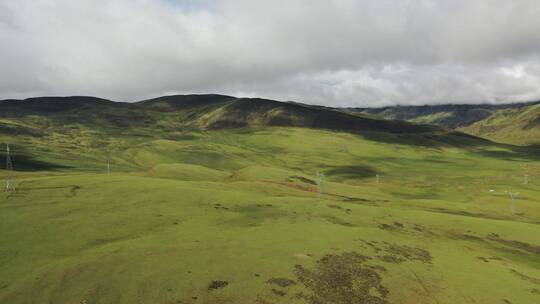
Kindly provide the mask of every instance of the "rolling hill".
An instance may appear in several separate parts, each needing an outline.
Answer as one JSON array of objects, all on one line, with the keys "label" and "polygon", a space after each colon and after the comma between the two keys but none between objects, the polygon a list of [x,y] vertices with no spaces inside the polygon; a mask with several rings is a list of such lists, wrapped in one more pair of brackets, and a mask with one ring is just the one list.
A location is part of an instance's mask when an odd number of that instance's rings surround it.
[{"label": "rolling hill", "polygon": [[471,125],[461,128],[458,130],[477,136],[500,142],[519,144],[540,144],[540,104],[536,104],[525,107],[499,110],[485,119],[476,122]]},{"label": "rolling hill", "polygon": [[378,117],[393,120],[402,120],[419,123],[436,125],[451,128],[465,127],[474,123],[480,121],[489,117],[500,110],[520,109],[532,105],[540,103],[539,101],[534,103],[519,103],[495,105],[488,104],[454,105],[436,105],[414,106],[399,106],[376,108],[350,108],[344,109],[350,112],[357,113],[364,113],[374,115]]},{"label": "rolling hill", "polygon": [[472,135],[503,143],[526,145],[531,144],[536,144],[540,142],[540,126],[538,122],[540,101],[539,102],[521,103],[494,105],[481,104],[473,105],[448,105],[416,106],[402,106],[378,108],[349,108],[344,110],[351,113],[372,115],[372,117],[393,120],[402,120],[414,123],[435,125],[453,129]]},{"label": "rolling hill", "polygon": [[187,128],[208,129],[214,129],[262,126],[291,126],[344,131],[375,131],[395,133],[418,133],[436,131],[441,129],[432,126],[412,124],[404,122],[382,120],[356,116],[331,108],[314,107],[296,103],[288,103],[255,98],[238,98],[220,95],[176,95],[163,97],[132,103],[120,103],[92,97],[55,97],[33,98],[22,100],[8,100],[0,101],[0,110],[4,116],[21,117],[28,117],[32,115],[44,115],[49,119],[64,123],[78,123],[90,125],[98,125],[102,124],[113,127],[141,127],[161,124],[165,121],[173,125]]}]

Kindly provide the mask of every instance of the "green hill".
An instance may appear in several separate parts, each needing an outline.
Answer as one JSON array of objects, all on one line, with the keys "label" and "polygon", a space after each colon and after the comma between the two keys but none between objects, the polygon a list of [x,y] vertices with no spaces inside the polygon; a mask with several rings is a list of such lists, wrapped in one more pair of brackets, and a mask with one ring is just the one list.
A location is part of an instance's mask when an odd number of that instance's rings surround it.
[{"label": "green hill", "polygon": [[[83,304],[138,303],[225,303],[372,304],[537,303],[540,296],[540,182],[540,152],[537,146],[525,147],[501,144],[446,129],[398,121],[380,120],[321,107],[256,99],[243,99],[218,95],[167,96],[130,104],[84,97],[0,101],[0,143],[10,143],[17,189],[0,194],[0,303],[79,303]],[[520,194],[513,203],[507,191]],[[3,147],[0,157],[6,159]]]},{"label": "green hill", "polygon": [[520,144],[540,144],[540,103],[526,107],[514,109],[509,109],[499,110],[487,118],[477,122],[469,126],[459,129],[462,131],[478,136],[501,142]]},{"label": "green hill", "polygon": [[419,133],[441,130],[432,126],[361,117],[330,108],[315,107],[296,103],[288,103],[255,98],[238,98],[220,95],[178,95],[167,96],[135,103],[119,103],[91,97],[57,97],[35,98],[24,100],[10,100],[0,101],[0,109],[5,117],[25,117],[24,121],[32,124],[28,117],[42,115],[53,124],[80,124],[90,126],[117,127],[167,127],[171,129],[180,127],[200,129],[216,129],[255,126],[289,126],[346,131],[375,131],[397,133]]},{"label": "green hill", "polygon": [[436,125],[451,128],[465,127],[474,123],[480,121],[489,117],[500,110],[509,109],[520,109],[536,103],[516,103],[510,104],[493,105],[489,104],[453,105],[436,105],[414,106],[399,106],[376,108],[348,108],[347,111],[354,113],[364,113],[374,115],[381,118],[394,120],[395,119],[419,123]]}]

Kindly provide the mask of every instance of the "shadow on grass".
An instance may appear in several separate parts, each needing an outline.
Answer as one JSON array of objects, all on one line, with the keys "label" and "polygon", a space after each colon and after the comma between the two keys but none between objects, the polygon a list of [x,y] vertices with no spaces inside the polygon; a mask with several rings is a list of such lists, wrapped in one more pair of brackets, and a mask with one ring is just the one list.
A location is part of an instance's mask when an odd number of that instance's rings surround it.
[{"label": "shadow on grass", "polygon": [[[367,140],[390,144],[412,146],[423,148],[441,149],[447,147],[454,147],[466,150],[482,156],[492,158],[510,161],[520,161],[529,160],[536,161],[540,160],[540,144],[525,146],[519,146],[497,143],[460,132],[438,133],[398,134],[400,135],[387,133],[369,132],[363,132],[358,134]],[[432,159],[425,161],[438,162]]]},{"label": "shadow on grass", "polygon": [[505,148],[507,150],[484,150],[476,152],[478,154],[487,157],[494,158],[502,160],[511,161],[522,161],[526,160],[535,161],[540,161],[540,145],[519,146],[505,145],[498,145]]},{"label": "shadow on grass", "polygon": [[374,177],[377,173],[374,169],[368,166],[360,165],[354,165],[350,166],[342,166],[334,167],[330,169],[325,171],[325,174],[331,177],[334,177],[348,179],[361,179],[370,177]]},{"label": "shadow on grass", "polygon": [[367,140],[390,144],[412,146],[437,149],[447,147],[471,148],[497,145],[490,141],[470,135],[458,132],[435,132],[413,133],[396,134],[384,132],[360,132],[357,134]]},{"label": "shadow on grass", "polygon": [[[16,171],[28,172],[33,171],[51,171],[63,169],[68,169],[73,167],[69,166],[38,160],[32,156],[26,153],[20,151],[21,149],[12,146],[12,151],[17,151],[10,154],[13,165],[13,170]],[[2,151],[0,154],[0,159],[5,160],[6,158],[6,152]]]}]

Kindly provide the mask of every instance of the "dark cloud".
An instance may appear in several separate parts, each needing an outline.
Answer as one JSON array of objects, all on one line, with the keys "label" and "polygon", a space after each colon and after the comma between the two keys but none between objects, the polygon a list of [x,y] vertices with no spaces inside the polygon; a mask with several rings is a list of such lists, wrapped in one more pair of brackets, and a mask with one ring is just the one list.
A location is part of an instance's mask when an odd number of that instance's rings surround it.
[{"label": "dark cloud", "polygon": [[125,101],[173,93],[219,93],[264,97],[330,105],[353,106],[369,106],[401,104],[499,102],[540,100],[540,1],[475,0],[436,1],[432,0],[331,0],[327,1],[299,0],[266,1],[242,0],[209,1],[151,0],[0,0],[0,95],[4,98],[40,95],[92,95]]}]

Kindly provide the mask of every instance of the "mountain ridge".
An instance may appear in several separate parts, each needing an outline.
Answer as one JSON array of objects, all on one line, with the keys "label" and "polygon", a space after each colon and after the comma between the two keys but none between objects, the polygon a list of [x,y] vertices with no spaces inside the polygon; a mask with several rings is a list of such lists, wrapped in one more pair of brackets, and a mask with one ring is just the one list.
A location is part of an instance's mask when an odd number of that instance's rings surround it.
[{"label": "mountain ridge", "polygon": [[510,108],[499,110],[485,119],[476,122],[470,125],[457,129],[463,132],[495,141],[516,144],[540,144],[540,102],[523,107],[517,108]]},{"label": "mountain ridge", "polygon": [[393,106],[366,108],[347,107],[343,109],[353,113],[363,113],[377,116],[386,119],[397,119],[423,123],[428,123],[451,128],[463,127],[469,125],[486,118],[493,114],[498,110],[522,108],[533,105],[540,104],[540,101],[527,102],[496,104],[478,103],[480,104],[452,104],[430,105],[406,106]]},{"label": "mountain ridge", "polygon": [[[398,134],[439,132],[448,134],[452,130],[503,143],[520,144],[538,143],[540,114],[540,102],[517,103],[496,105],[489,104],[402,106],[375,108],[337,108],[259,98],[246,98],[217,94],[189,94],[185,95],[169,95],[132,102],[119,102],[91,96],[34,97],[21,100],[9,99],[0,101],[0,110],[4,117],[19,117],[31,115],[55,116],[55,124],[73,124],[102,125],[118,129],[147,127],[164,123],[175,128],[186,128],[206,130],[270,126],[301,127],[351,132],[377,132]],[[19,129],[24,133],[39,133],[39,128],[25,128],[4,123],[1,129],[4,133]]]},{"label": "mountain ridge", "polygon": [[[442,131],[442,129],[432,126],[364,117],[345,112],[339,109],[259,98],[239,98],[231,96],[215,94],[195,94],[191,95],[177,95],[163,96],[132,103],[118,102],[94,97],[82,96],[52,97],[42,97],[19,100],[10,99],[0,101],[0,109],[4,116],[19,116],[27,114],[48,114],[63,115],[63,118],[69,118],[70,123],[78,122],[103,120],[119,127],[140,125],[146,123],[157,123],[156,118],[161,113],[166,114],[167,118],[187,127],[207,129],[235,128],[253,126],[282,126],[303,127],[343,131],[377,131],[395,133],[417,133],[437,131]],[[137,119],[127,120],[127,115]]]}]

